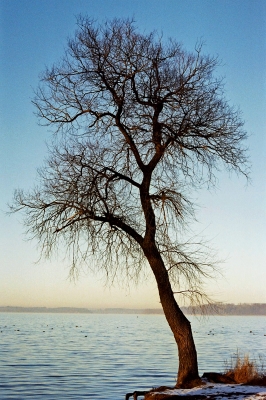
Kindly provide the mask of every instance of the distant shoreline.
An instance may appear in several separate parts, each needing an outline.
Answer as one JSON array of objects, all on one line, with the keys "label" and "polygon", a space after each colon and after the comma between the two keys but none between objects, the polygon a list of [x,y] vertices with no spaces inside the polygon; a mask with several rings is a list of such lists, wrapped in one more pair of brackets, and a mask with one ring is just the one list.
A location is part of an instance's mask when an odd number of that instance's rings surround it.
[{"label": "distant shoreline", "polygon": [[110,308],[92,309],[86,308],[64,307],[56,307],[52,308],[46,307],[24,307],[8,306],[0,307],[0,313],[3,312],[32,313],[63,313],[86,314],[163,314],[163,311],[160,309],[138,309],[116,308]]},{"label": "distant shoreline", "polygon": [[[151,309],[117,308],[102,308],[98,309],[88,308],[66,307],[29,307],[7,306],[4,306],[0,308],[1,313],[9,312],[24,313],[64,313],[87,314],[150,314],[156,315],[163,314],[162,309]],[[218,315],[231,316],[229,315],[238,316],[236,315],[250,316],[254,315],[259,316],[266,316],[266,303],[244,303],[240,304],[231,304],[205,305],[201,307],[194,306],[192,307],[181,307],[185,314],[190,315],[198,315],[202,314],[207,315]]]}]

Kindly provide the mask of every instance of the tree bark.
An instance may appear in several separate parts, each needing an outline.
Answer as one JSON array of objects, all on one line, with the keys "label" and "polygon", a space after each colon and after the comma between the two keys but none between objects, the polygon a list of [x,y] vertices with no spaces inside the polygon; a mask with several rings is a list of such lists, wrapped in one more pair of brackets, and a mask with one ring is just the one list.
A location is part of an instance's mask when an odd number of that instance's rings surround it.
[{"label": "tree bark", "polygon": [[168,323],[172,331],[178,348],[179,362],[179,366],[176,387],[189,388],[201,384],[201,380],[198,371],[197,354],[195,346],[190,323],[176,302],[169,279],[168,273],[160,254],[155,244],[150,243],[144,246],[144,252],[148,260],[154,274],[157,283],[161,304]]}]

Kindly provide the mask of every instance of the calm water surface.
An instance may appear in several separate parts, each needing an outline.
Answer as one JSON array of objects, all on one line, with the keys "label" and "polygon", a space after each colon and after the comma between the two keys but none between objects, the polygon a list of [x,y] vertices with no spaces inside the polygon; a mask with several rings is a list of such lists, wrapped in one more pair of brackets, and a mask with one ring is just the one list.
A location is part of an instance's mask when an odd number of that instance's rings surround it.
[{"label": "calm water surface", "polygon": [[[177,352],[172,335],[162,315],[123,315],[77,314],[32,314],[0,313],[0,399],[76,399],[115,400],[124,399],[126,393],[136,390],[146,390],[161,385],[174,385],[177,371]],[[223,371],[225,359],[229,359],[237,350],[247,352],[252,356],[266,355],[266,317],[210,317],[205,320],[190,317],[198,353],[200,374],[206,371]]]}]

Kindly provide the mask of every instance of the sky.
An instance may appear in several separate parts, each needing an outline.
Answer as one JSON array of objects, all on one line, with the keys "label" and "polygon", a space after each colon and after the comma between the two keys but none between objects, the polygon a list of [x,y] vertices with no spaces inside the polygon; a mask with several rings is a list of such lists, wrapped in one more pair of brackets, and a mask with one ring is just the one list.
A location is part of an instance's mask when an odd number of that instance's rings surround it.
[{"label": "sky", "polygon": [[193,194],[199,206],[194,230],[203,234],[215,250],[218,259],[222,260],[222,274],[214,281],[206,282],[206,290],[217,301],[238,303],[249,302],[266,302],[266,98],[266,2],[261,0],[47,0],[0,0],[0,195],[0,306],[16,306],[77,307],[100,308],[110,307],[153,308],[160,307],[155,281],[152,277],[135,287],[125,288],[117,284],[108,288],[101,276],[83,272],[77,282],[68,280],[68,265],[66,261],[54,258],[48,261],[41,260],[37,263],[39,257],[36,243],[27,240],[24,231],[22,214],[7,216],[8,203],[12,202],[13,193],[16,188],[29,189],[34,186],[37,168],[41,166],[46,155],[46,144],[53,135],[49,128],[39,126],[31,100],[38,85],[40,73],[47,67],[60,60],[68,40],[76,30],[76,16],[85,14],[99,21],[115,18],[133,18],[141,32],[156,30],[163,33],[165,38],[172,37],[183,44],[184,48],[192,51],[199,40],[204,41],[204,53],[220,57],[221,63],[216,73],[225,78],[226,96],[230,103],[240,108],[249,137],[247,142],[252,166],[250,183],[243,177],[221,171],[217,176],[218,180],[217,188],[210,191],[204,190]]}]

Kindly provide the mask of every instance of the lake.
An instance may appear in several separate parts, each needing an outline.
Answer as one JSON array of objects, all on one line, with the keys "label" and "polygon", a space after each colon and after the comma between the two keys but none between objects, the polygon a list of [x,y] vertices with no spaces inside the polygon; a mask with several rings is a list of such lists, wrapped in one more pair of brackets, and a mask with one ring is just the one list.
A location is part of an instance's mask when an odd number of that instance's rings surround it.
[{"label": "lake", "polygon": [[[153,387],[164,385],[174,386],[177,372],[177,350],[170,330],[163,315],[91,314],[45,314],[23,313],[0,313],[0,399],[50,399],[57,400],[70,399],[121,400],[125,398],[125,394],[137,390],[148,390]],[[225,360],[229,360],[238,351],[248,353],[252,357],[266,356],[266,316],[212,316],[204,319],[188,316],[191,322],[198,354],[200,373],[211,371],[223,371]]]}]

